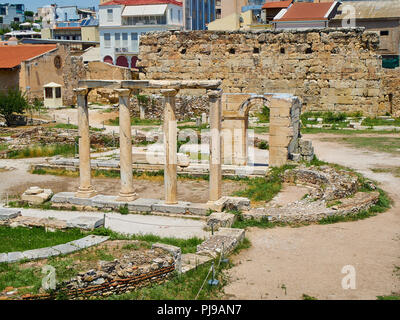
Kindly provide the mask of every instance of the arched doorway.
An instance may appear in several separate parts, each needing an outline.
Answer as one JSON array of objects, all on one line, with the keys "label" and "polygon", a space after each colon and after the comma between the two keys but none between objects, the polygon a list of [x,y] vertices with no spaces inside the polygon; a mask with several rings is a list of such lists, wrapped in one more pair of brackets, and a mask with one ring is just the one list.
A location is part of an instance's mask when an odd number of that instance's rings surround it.
[{"label": "arched doorway", "polygon": [[269,163],[269,136],[270,108],[269,110],[270,101],[263,95],[254,95],[243,102],[239,109],[240,113],[244,115],[244,132],[245,136],[243,138],[244,143],[243,150],[244,154],[243,155],[246,160],[247,164],[261,165],[265,165]]},{"label": "arched doorway", "polygon": [[103,60],[105,63],[113,64],[113,58],[110,56],[105,56]]},{"label": "arched doorway", "polygon": [[125,67],[129,67],[128,59],[124,56],[119,56],[116,61],[116,65],[118,66]]},{"label": "arched doorway", "polygon": [[136,68],[136,64],[138,60],[138,57],[137,56],[133,56],[131,59],[131,68]]}]

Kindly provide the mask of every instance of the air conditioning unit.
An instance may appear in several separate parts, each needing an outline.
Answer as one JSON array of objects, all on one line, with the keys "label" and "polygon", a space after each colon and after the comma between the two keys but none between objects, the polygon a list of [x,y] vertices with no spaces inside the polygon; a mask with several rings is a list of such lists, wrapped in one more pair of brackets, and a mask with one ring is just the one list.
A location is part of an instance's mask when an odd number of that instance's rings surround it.
[{"label": "air conditioning unit", "polygon": [[128,48],[124,47],[126,48],[121,48],[121,52],[128,52]]},{"label": "air conditioning unit", "polygon": [[116,53],[121,52],[121,49],[119,48],[115,48],[115,52],[118,52]]}]

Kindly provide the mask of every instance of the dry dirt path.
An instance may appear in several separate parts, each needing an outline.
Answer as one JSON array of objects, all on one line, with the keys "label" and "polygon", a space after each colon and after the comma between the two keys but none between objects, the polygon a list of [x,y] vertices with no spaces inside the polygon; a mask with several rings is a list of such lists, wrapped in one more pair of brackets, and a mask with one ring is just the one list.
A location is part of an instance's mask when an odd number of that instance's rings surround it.
[{"label": "dry dirt path", "polygon": [[[400,166],[400,157],[387,154],[365,151],[333,142],[326,142],[319,140],[324,135],[310,135],[306,138],[313,140],[317,156],[322,160],[348,166],[379,182],[381,187],[388,192],[395,202],[394,207],[387,212],[365,220],[327,225],[314,225],[298,228],[289,227],[269,229],[250,228],[246,234],[253,246],[233,258],[236,266],[228,271],[231,281],[225,289],[226,298],[235,299],[302,299],[303,293],[320,299],[375,299],[380,295],[388,295],[394,292],[400,292],[400,278],[394,274],[395,266],[400,266],[400,179],[388,173],[373,173],[370,169],[375,167]],[[346,274],[341,274],[342,268],[347,265],[354,266],[356,273],[356,289],[343,289],[341,283]]]}]

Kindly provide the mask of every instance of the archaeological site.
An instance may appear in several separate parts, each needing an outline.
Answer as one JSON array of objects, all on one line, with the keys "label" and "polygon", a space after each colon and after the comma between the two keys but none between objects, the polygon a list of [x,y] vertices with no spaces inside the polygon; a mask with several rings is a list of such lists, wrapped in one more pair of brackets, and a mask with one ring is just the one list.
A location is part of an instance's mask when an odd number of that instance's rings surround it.
[{"label": "archaeological site", "polygon": [[[32,30],[14,22],[7,31],[5,17],[0,20],[4,36],[0,42],[0,301],[99,300],[190,300],[195,303],[189,316],[202,300],[218,300],[222,307],[212,315],[234,312],[231,299],[246,307],[246,300],[369,300],[400,300],[400,67],[400,6],[364,1],[236,1],[235,9],[225,1],[189,0],[103,0],[93,8],[63,7],[55,4],[38,9],[27,22]],[[150,312],[145,305],[132,305],[151,315],[183,315],[169,305],[157,303]],[[356,25],[338,24],[348,5],[356,10]],[[237,310],[231,316],[246,317]]]}]

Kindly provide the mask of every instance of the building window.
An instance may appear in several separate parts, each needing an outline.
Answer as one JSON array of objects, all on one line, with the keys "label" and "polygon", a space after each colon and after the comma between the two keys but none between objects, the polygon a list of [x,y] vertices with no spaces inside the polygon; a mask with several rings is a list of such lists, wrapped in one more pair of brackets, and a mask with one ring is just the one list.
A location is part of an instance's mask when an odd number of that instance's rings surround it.
[{"label": "building window", "polygon": [[181,12],[182,11],[178,10],[178,22],[181,22]]},{"label": "building window", "polygon": [[170,14],[170,20],[172,23],[173,19],[173,10],[171,7]]},{"label": "building window", "polygon": [[122,47],[127,48],[128,46],[128,33],[122,33]]},{"label": "building window", "polygon": [[110,33],[105,33],[104,36],[104,45],[106,48],[110,48],[111,46],[111,37]]},{"label": "building window", "polygon": [[388,36],[389,35],[389,31],[387,30],[382,30],[381,32],[380,30],[380,35],[383,36]]},{"label": "building window", "polygon": [[113,22],[113,9],[107,9],[107,21],[109,22]]},{"label": "building window", "polygon": [[61,98],[61,88],[57,87],[56,89],[55,87],[55,94],[56,98]]},{"label": "building window", "polygon": [[120,48],[121,45],[120,40],[120,33],[115,33],[115,48]]},{"label": "building window", "polygon": [[53,97],[53,92],[52,88],[45,88],[45,93],[46,99],[52,99]]}]

